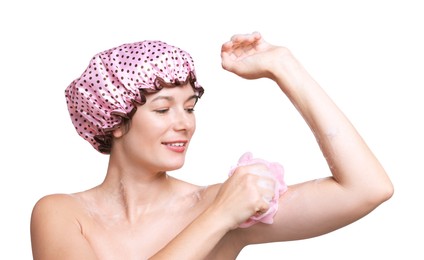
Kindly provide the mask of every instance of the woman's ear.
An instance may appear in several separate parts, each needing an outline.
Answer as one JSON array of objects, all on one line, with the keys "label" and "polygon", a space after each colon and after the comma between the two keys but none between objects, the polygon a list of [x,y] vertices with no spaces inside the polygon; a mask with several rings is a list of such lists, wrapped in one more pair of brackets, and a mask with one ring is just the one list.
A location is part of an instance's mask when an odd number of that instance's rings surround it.
[{"label": "woman's ear", "polygon": [[114,138],[119,138],[123,136],[124,134],[124,130],[123,132],[122,126],[118,126],[118,128],[114,129],[112,133]]}]

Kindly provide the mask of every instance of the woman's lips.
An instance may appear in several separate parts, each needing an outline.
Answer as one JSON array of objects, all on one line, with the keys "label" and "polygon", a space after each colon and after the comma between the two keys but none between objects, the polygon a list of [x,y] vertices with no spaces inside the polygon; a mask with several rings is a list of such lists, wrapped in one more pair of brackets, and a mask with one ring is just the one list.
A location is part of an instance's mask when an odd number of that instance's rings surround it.
[{"label": "woman's lips", "polygon": [[186,147],[187,141],[176,141],[172,142],[165,142],[161,143],[164,144],[168,149],[172,151],[181,153],[185,151]]}]

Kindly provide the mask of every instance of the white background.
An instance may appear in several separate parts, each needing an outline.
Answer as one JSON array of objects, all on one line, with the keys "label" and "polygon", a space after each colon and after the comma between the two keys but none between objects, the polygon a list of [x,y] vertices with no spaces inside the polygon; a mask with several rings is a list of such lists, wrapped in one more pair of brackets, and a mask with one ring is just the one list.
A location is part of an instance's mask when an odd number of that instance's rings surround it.
[{"label": "white background", "polygon": [[291,184],[328,175],[328,169],[311,133],[297,112],[273,83],[267,80],[245,81],[220,68],[220,45],[234,34],[260,31],[270,43],[288,46],[351,120],[385,167],[395,186],[393,198],[359,221],[335,232],[309,240],[253,246],[244,249],[238,259],[402,259],[423,259],[423,168],[424,56],[424,9],[419,0],[385,1],[312,1],[303,0],[289,1],[250,0],[204,1],[169,0],[155,1],[80,1],[3,1],[0,5],[0,104],[1,118],[0,259],[31,259],[29,223],[32,207],[39,198],[50,193],[68,193],[88,189],[100,183],[105,175],[107,157],[98,153],[75,132],[68,115],[63,92],[69,83],[81,74],[94,54],[120,44],[148,39],[159,39],[189,51],[195,60],[199,81],[206,91],[197,108],[198,128],[183,169],[171,174],[188,181],[203,185],[224,181],[230,168],[244,151],[251,151],[257,156],[285,165],[287,183]]}]

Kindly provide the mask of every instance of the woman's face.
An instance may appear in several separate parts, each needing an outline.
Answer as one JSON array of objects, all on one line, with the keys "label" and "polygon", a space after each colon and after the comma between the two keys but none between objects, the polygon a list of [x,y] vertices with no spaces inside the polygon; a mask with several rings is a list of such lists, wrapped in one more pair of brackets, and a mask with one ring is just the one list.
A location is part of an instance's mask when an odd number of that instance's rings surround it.
[{"label": "woman's face", "polygon": [[196,127],[194,108],[198,98],[190,84],[169,88],[164,88],[155,94],[147,95],[146,103],[138,108],[132,119],[129,131],[120,138],[123,145],[127,158],[135,160],[148,170],[155,171],[168,171],[177,169],[183,166],[187,149]]}]

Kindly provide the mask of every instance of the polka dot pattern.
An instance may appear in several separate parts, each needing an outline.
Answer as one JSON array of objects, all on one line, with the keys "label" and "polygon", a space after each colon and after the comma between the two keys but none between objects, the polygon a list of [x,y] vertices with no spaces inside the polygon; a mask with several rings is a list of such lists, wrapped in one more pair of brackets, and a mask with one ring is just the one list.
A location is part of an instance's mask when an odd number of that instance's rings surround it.
[{"label": "polka dot pattern", "polygon": [[66,101],[72,122],[78,134],[86,140],[98,151],[106,154],[110,153],[112,136],[111,132],[120,125],[123,118],[130,118],[135,111],[137,105],[145,104],[145,94],[157,92],[164,87],[183,85],[190,82],[199,97],[204,93],[203,89],[198,83],[196,79],[193,59],[190,54],[179,48],[160,41],[146,41],[139,42],[122,45],[99,53],[92,58],[88,66],[81,76],[73,81],[65,90]]}]

